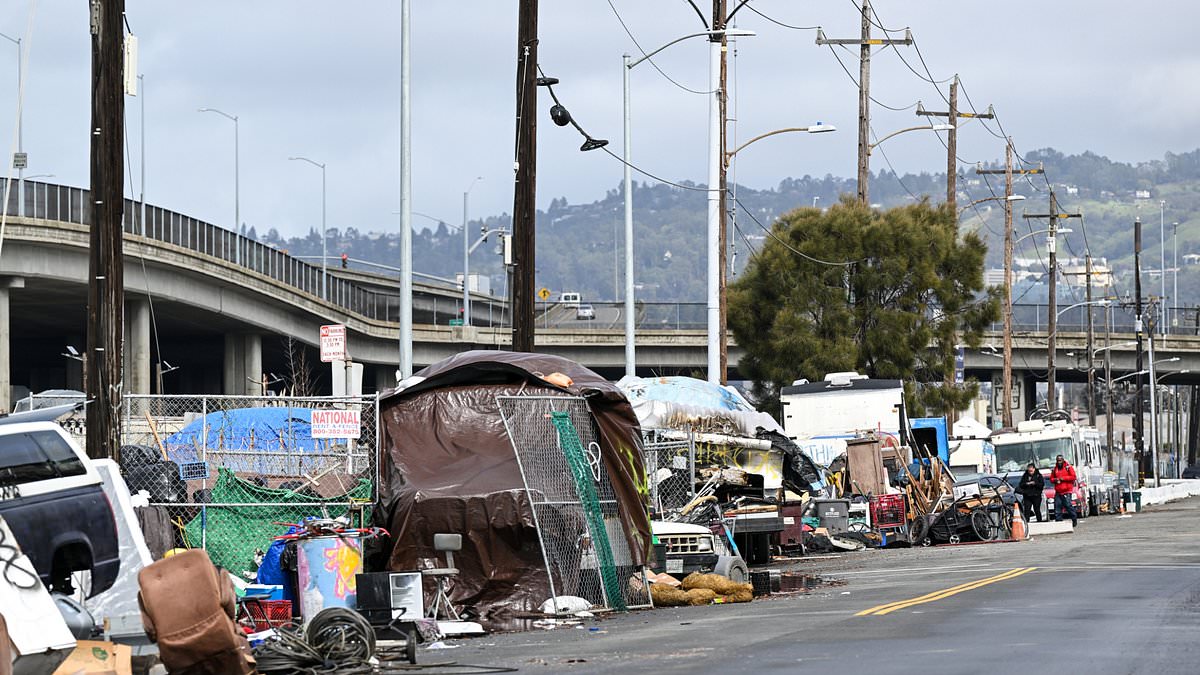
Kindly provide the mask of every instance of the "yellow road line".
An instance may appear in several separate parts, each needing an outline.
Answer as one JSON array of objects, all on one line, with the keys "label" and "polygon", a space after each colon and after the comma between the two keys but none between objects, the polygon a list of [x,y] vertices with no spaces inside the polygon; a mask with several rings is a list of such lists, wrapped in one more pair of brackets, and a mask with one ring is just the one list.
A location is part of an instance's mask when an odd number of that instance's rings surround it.
[{"label": "yellow road line", "polygon": [[931,599],[944,593],[951,591],[964,590],[982,581],[997,580],[1001,580],[1025,568],[1018,568],[981,580],[970,581],[951,588],[938,590],[917,598],[901,600],[879,605],[857,613],[856,616],[862,616],[872,614],[878,611],[904,604],[917,600]]},{"label": "yellow road line", "polygon": [[1017,577],[1037,569],[1033,567],[1027,568],[1017,568],[995,576],[969,582],[914,598],[883,604],[859,612],[854,616],[865,616],[869,615],[882,616],[894,611],[947,598],[959,593],[979,588],[983,586]]}]

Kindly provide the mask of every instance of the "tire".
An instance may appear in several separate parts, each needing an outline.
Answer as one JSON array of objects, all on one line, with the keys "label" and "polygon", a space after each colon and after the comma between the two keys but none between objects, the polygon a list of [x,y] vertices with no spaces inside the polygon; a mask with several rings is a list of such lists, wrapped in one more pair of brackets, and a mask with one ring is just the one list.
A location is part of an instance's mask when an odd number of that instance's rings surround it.
[{"label": "tire", "polygon": [[997,539],[1002,530],[1001,515],[998,511],[994,511],[987,508],[982,508],[976,510],[971,513],[970,520],[971,528],[973,532],[980,541],[991,541]]},{"label": "tire", "polygon": [[747,565],[739,556],[719,556],[716,565],[714,566],[713,573],[724,576],[732,581],[739,583],[745,583],[749,581],[749,574]]},{"label": "tire", "polygon": [[928,534],[928,522],[925,516],[917,516],[912,522],[909,532],[910,542],[916,543],[925,540]]}]

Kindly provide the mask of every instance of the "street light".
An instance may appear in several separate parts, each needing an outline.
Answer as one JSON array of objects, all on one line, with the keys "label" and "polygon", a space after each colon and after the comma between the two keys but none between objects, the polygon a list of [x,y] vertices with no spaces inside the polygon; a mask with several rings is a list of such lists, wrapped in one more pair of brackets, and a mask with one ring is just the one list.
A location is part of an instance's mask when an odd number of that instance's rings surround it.
[{"label": "street light", "polygon": [[724,29],[689,34],[670,41],[633,61],[628,53],[623,55],[623,141],[625,229],[625,373],[629,376],[636,376],[634,294],[632,176],[631,169],[631,128],[630,73],[633,68],[671,46],[688,39],[707,36],[710,40],[710,97],[709,116],[710,128],[708,236],[708,266],[709,322],[708,357],[709,381],[719,381],[719,345],[716,341],[719,328],[719,303],[719,263],[719,192],[714,192],[714,185],[718,182],[721,163],[719,135],[719,104],[721,37],[747,37],[756,35],[752,30]]},{"label": "street light", "polygon": [[905,128],[891,133],[879,139],[874,143],[867,145],[867,154],[870,155],[872,150],[888,139],[907,132],[923,130],[934,131],[950,131],[956,129],[955,125],[946,123],[941,124],[917,126]]},{"label": "street light", "polygon": [[[812,134],[832,132],[838,129],[834,126],[818,122],[814,125],[804,127],[784,128],[761,134],[745,142],[733,150],[726,153],[726,164],[739,152],[754,143],[765,138],[784,133],[795,132],[803,132]],[[814,207],[815,203],[816,198],[814,198]]]},{"label": "street light", "polygon": [[[239,138],[239,120],[238,116],[229,114],[220,110],[212,108],[199,108],[197,112],[211,112],[222,116],[230,120],[234,123],[235,133],[235,220],[232,230],[237,234],[240,230],[240,161]],[[235,247],[235,264],[240,264],[240,245]]]},{"label": "street light", "polygon": [[468,230],[468,214],[469,194],[477,181],[482,180],[482,176],[476,176],[468,185],[463,194],[463,217],[462,221],[463,241],[463,327],[471,326],[471,319],[469,281],[469,259],[471,250],[470,243],[470,236]]},{"label": "street light", "polygon": [[[23,90],[24,78],[22,44],[22,38],[16,38],[0,32],[0,36],[15,45],[17,52],[17,99],[18,103],[17,120],[18,145],[17,154],[24,155],[23,146]],[[18,215],[24,215],[22,207],[23,197],[24,165],[18,167]],[[4,208],[7,209],[7,203]]]},{"label": "street light", "polygon": [[289,161],[301,161],[306,162],[320,169],[322,176],[322,291],[321,295],[323,300],[328,300],[327,275],[327,238],[326,215],[326,165],[302,156],[287,157]]},{"label": "street light", "polygon": [[1023,195],[1012,195],[1010,196],[993,196],[975,200],[960,208],[958,212],[960,214],[967,209],[989,201],[1002,201],[1011,202],[1022,201],[1027,198]]}]

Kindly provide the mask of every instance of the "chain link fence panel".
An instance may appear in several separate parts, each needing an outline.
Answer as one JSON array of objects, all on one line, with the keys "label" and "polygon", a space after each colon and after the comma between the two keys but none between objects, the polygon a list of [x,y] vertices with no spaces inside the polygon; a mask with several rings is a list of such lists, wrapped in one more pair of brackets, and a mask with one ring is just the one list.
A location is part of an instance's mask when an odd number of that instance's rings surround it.
[{"label": "chain link fence panel", "polygon": [[150,538],[161,547],[205,548],[215,563],[245,578],[252,578],[274,537],[286,532],[288,525],[309,517],[330,518],[348,516],[354,526],[366,526],[378,483],[377,454],[377,401],[373,398],[210,396],[128,396],[123,399],[120,465],[131,494],[142,492],[152,507],[166,515],[155,520],[171,524]]},{"label": "chain link fence panel", "polygon": [[666,438],[655,430],[644,430],[643,439],[646,473],[654,516],[658,519],[671,520],[676,513],[696,497],[695,478],[696,447],[693,436],[688,432],[686,441],[678,439],[676,433]]},{"label": "chain link fence panel", "polygon": [[[564,396],[498,396],[497,403],[515,452],[534,515],[552,594],[579,596],[599,606],[635,608],[652,606],[643,568],[634,564],[624,526],[618,514],[618,504],[608,471],[602,461],[599,442],[588,405],[583,398]],[[578,436],[586,466],[574,473],[560,431],[554,424],[553,413],[565,413]],[[610,560],[608,552],[597,548],[605,537],[610,546],[619,597],[611,597],[613,586],[605,584],[606,561]],[[592,482],[596,504],[592,505],[580,493],[580,479]],[[589,508],[598,508],[603,528],[601,533],[589,525]]]}]

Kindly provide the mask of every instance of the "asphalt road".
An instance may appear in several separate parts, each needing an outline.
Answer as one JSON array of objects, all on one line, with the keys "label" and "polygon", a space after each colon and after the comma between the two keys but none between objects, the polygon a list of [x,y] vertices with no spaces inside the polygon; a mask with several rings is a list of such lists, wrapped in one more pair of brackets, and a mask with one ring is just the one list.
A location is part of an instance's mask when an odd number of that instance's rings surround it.
[{"label": "asphalt road", "polygon": [[1146,673],[1157,675],[1200,673],[1200,509],[1200,499],[1191,499],[1126,517],[1087,518],[1073,534],[1047,536],[1020,543],[867,551],[775,564],[777,568],[820,575],[829,583],[805,593],[771,597],[744,604],[640,611],[593,620],[580,629],[564,628],[450,641],[458,649],[421,652],[420,660],[509,666],[531,673],[821,673],[909,673],[923,675],[974,673]]}]

